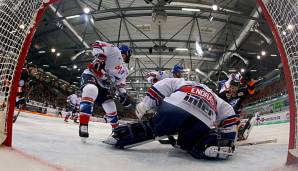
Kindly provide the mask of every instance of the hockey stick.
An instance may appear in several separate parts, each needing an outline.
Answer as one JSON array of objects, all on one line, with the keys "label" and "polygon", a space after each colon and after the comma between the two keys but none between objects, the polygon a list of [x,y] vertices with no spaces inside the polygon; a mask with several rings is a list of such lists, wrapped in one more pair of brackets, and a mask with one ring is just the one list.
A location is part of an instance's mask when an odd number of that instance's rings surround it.
[{"label": "hockey stick", "polygon": [[237,146],[244,146],[257,145],[262,144],[273,143],[277,143],[277,139],[275,138],[276,139],[272,139],[260,141],[251,142],[243,143],[238,144]]}]

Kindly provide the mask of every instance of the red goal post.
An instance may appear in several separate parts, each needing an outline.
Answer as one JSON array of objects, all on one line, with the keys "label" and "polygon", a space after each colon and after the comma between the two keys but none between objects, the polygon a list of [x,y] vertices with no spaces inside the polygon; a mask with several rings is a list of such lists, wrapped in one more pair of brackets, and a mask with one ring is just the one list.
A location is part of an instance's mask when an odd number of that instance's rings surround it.
[{"label": "red goal post", "polygon": [[281,59],[283,66],[284,73],[287,84],[288,95],[289,99],[290,109],[290,129],[289,140],[288,153],[287,164],[292,164],[298,162],[298,151],[297,153],[298,145],[298,116],[297,112],[298,104],[298,0],[257,0],[258,5],[261,7],[263,15],[274,36]]},{"label": "red goal post", "polygon": [[39,22],[41,19],[48,6],[56,0],[0,0],[0,78],[0,144],[11,146],[12,142],[12,124],[15,105],[16,94],[22,69],[24,63],[33,37]]}]

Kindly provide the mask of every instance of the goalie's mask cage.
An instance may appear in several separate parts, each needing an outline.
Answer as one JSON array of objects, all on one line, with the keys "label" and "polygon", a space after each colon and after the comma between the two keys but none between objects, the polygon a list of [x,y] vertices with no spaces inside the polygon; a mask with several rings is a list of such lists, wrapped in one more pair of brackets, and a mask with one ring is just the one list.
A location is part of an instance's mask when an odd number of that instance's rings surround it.
[{"label": "goalie's mask cage", "polygon": [[[11,147],[12,131],[12,123],[15,104],[16,92],[22,69],[25,59],[38,23],[48,6],[56,0],[0,0],[0,143]],[[272,31],[280,54],[284,69],[285,78],[286,78],[290,104],[290,136],[289,143],[288,164],[293,163],[298,161],[298,155],[297,151],[298,143],[297,123],[298,91],[298,32],[298,19],[297,0],[257,0],[258,5],[260,6],[268,24]],[[291,24],[292,28],[289,28],[289,24]]]},{"label": "goalie's mask cage", "polygon": [[29,49],[34,34],[38,24],[48,6],[56,0],[0,0],[0,143],[11,147],[12,139],[12,128],[13,114],[15,106],[15,102],[18,85],[23,65]]}]

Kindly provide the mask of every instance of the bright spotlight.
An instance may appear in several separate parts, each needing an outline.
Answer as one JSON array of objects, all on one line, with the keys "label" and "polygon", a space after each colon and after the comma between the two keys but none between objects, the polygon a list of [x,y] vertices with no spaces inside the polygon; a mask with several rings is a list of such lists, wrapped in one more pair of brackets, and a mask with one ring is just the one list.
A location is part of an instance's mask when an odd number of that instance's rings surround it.
[{"label": "bright spotlight", "polygon": [[19,27],[20,29],[24,29],[25,27],[25,25],[24,24],[20,24]]},{"label": "bright spotlight", "polygon": [[58,53],[55,55],[59,57],[59,56],[62,54],[58,52]]},{"label": "bright spotlight", "polygon": [[291,24],[290,23],[287,27],[288,30],[293,30],[294,28],[295,27]]},{"label": "bright spotlight", "polygon": [[90,13],[90,9],[86,7],[86,8],[83,9],[83,10],[85,14],[89,14]]},{"label": "bright spotlight", "polygon": [[257,55],[257,59],[260,60],[261,58],[261,56],[259,55]]},{"label": "bright spotlight", "polygon": [[245,69],[243,68],[241,68],[241,73],[244,73],[245,71]]},{"label": "bright spotlight", "polygon": [[213,4],[212,7],[213,10],[216,11],[218,10],[218,6],[215,4]]},{"label": "bright spotlight", "polygon": [[264,56],[266,55],[266,52],[265,51],[261,51],[261,55]]},{"label": "bright spotlight", "polygon": [[55,47],[54,49],[53,47],[51,50],[52,53],[55,53],[56,51]]},{"label": "bright spotlight", "polygon": [[73,65],[73,68],[76,69],[77,69],[77,65]]}]

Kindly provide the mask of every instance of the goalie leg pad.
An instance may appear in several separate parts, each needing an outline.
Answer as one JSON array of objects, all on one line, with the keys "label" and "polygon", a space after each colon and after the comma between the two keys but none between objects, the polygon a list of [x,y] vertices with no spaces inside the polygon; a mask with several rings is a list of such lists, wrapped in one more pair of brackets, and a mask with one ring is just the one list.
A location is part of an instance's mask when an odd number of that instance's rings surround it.
[{"label": "goalie leg pad", "polygon": [[141,143],[149,140],[153,140],[155,136],[151,125],[153,125],[148,121],[144,121],[140,123],[135,123],[122,126],[119,127],[113,130],[112,137],[117,140],[113,145],[116,147],[120,148],[124,148],[127,146],[132,146],[130,145]]},{"label": "goalie leg pad", "polygon": [[223,133],[220,128],[218,129],[214,129],[210,130],[207,134],[197,141],[196,145],[188,152],[195,158],[212,159],[227,159],[230,157],[229,156],[233,155],[235,148],[234,144],[235,140],[235,133]]}]

